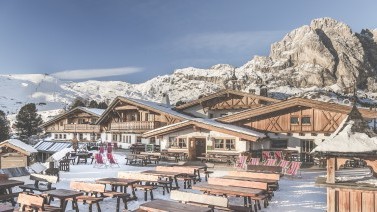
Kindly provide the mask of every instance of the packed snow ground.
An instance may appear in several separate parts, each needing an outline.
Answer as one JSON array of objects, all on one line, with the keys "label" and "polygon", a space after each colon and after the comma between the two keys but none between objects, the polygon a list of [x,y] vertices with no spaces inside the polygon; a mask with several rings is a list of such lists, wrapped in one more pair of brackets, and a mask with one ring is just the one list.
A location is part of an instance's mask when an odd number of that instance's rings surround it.
[{"label": "packed snow ground", "polygon": [[[316,187],[314,183],[316,177],[320,175],[324,175],[326,171],[318,170],[309,170],[301,172],[302,178],[297,178],[283,177],[279,182],[280,186],[279,190],[275,192],[269,206],[260,210],[265,212],[276,211],[322,211],[326,210],[326,189],[322,188]],[[118,172],[121,171],[140,172],[146,170],[155,169],[151,166],[145,167],[125,165],[124,155],[117,154],[115,156],[120,164],[119,168],[114,167],[102,168],[95,168],[90,164],[71,165],[71,169],[70,172],[60,172],[60,181],[55,186],[58,188],[69,188],[70,181],[95,181],[96,179],[108,177],[116,177]],[[102,202],[100,204],[102,211],[115,211],[116,205],[116,199],[107,198]],[[139,200],[129,202],[128,205],[129,210],[134,210],[138,208],[140,204],[145,203],[144,198],[143,191],[135,191]],[[233,169],[231,167],[215,166],[215,172],[212,176],[222,176],[226,175],[228,171]],[[160,188],[154,191],[154,195],[155,199],[169,199],[169,194],[162,195],[162,190]],[[243,201],[242,198],[231,198],[231,204],[243,205]],[[26,175],[25,177],[13,178],[25,181],[25,183],[32,183]],[[88,211],[88,205],[79,204],[80,211]],[[67,207],[67,211],[71,211],[71,203],[68,203]],[[56,200],[51,203],[58,206],[59,202],[60,201]],[[187,191],[199,193],[198,191],[188,189]],[[180,187],[183,188],[183,186],[180,181]],[[123,206],[122,201],[121,203],[121,209]],[[149,196],[148,194],[148,201],[150,201]],[[93,209],[96,210],[95,205]],[[201,183],[206,183],[202,181]]]}]

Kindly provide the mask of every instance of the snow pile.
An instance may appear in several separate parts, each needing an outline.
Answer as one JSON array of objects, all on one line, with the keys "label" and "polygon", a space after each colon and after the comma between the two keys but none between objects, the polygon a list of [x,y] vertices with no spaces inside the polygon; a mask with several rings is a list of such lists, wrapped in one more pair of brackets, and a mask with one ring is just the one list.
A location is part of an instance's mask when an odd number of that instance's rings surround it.
[{"label": "snow pile", "polygon": [[358,132],[352,132],[351,128],[352,129],[355,123],[355,120],[349,120],[343,127],[341,126],[337,129],[343,129],[339,132],[334,132],[331,137],[327,139],[314,149],[313,152],[343,152],[347,153],[348,152],[352,153],[359,152],[357,153],[364,152],[368,152],[377,151],[377,137],[369,137],[367,134]]}]

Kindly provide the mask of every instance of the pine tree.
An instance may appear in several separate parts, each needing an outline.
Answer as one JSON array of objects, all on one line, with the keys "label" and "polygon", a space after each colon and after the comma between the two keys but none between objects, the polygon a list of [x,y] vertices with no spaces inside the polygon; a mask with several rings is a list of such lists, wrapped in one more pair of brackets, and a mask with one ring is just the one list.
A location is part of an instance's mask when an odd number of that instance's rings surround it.
[{"label": "pine tree", "polygon": [[106,102],[102,101],[104,102],[100,102],[98,105],[98,108],[101,109],[107,109],[108,105],[107,106]]},{"label": "pine tree", "polygon": [[34,103],[31,103],[24,105],[20,110],[16,117],[16,121],[15,125],[19,136],[21,140],[27,140],[30,136],[35,135],[36,135],[42,131],[40,127],[39,127],[43,122],[41,117],[38,113],[37,115],[37,110],[35,105]]},{"label": "pine tree", "polygon": [[71,104],[69,108],[70,110],[75,108],[78,107],[84,107],[86,106],[84,102],[81,98],[76,98],[72,104]]},{"label": "pine tree", "polygon": [[9,139],[10,134],[9,123],[7,119],[6,118],[6,114],[2,111],[0,109],[0,142],[4,141],[5,140]]},{"label": "pine tree", "polygon": [[98,108],[98,104],[95,100],[91,100],[88,107],[91,108]]}]

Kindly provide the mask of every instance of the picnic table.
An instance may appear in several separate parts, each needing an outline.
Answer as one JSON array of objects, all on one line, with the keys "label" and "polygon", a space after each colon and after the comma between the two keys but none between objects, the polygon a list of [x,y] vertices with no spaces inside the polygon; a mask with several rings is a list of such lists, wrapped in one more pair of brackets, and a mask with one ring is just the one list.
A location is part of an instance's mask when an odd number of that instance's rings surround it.
[{"label": "picnic table", "polygon": [[219,177],[225,179],[230,179],[244,181],[256,182],[260,182],[267,183],[268,187],[272,189],[274,187],[278,187],[278,180],[269,179],[261,178],[252,178],[248,177],[234,176],[222,176],[224,177]]},{"label": "picnic table", "polygon": [[141,166],[148,165],[146,164],[150,162],[150,157],[152,156],[148,155],[132,154],[130,154],[127,156],[131,158],[127,158],[127,164],[130,163],[128,164],[136,163],[134,164],[139,163]]},{"label": "picnic table", "polygon": [[171,183],[170,185],[170,190],[177,189],[179,189],[178,180],[177,178],[181,175],[183,174],[186,175],[185,173],[173,172],[156,171],[154,170],[149,170],[141,172],[143,174],[153,175],[156,176],[165,177],[169,178],[169,182],[170,181],[174,180],[175,186],[174,188],[172,185]]},{"label": "picnic table", "polygon": [[18,197],[18,193],[13,193],[12,188],[18,186],[23,185],[24,183],[23,181],[13,180],[0,180],[0,200],[3,201],[9,201],[13,204],[11,205],[15,207],[16,203],[14,199],[17,195]]},{"label": "picnic table", "polygon": [[141,181],[132,179],[116,178],[100,178],[102,179],[98,179],[94,182],[101,184],[103,184],[107,185],[107,184],[111,185],[111,190],[113,191],[117,191],[117,187],[120,187],[120,191],[126,193],[127,193],[127,187],[130,186],[131,186],[131,190],[132,194],[131,200],[136,200],[137,198],[137,197],[133,188],[133,185],[138,183]]},{"label": "picnic table", "polygon": [[198,175],[197,176],[197,180],[200,182],[201,182],[200,171],[201,170],[205,171],[203,172],[207,171],[207,166],[203,165],[205,166],[195,165],[171,165],[174,167],[182,167],[193,168],[194,170],[194,174]]},{"label": "picnic table", "polygon": [[265,194],[266,192],[265,190],[250,188],[239,187],[233,186],[227,186],[207,184],[204,184],[200,185],[196,185],[192,186],[192,189],[202,191],[210,195],[211,193],[214,194],[219,194],[229,196],[243,197],[244,199],[244,206],[246,207],[250,207],[252,203],[251,198],[257,197]]},{"label": "picnic table", "polygon": [[80,211],[78,209],[76,197],[83,195],[83,194],[84,193],[71,190],[63,189],[55,189],[57,190],[52,190],[44,192],[42,193],[45,195],[47,195],[50,204],[51,198],[58,198],[60,201],[60,208],[62,208],[62,211],[65,211],[66,206],[69,199],[72,199],[72,205],[76,206],[75,207],[76,212]]},{"label": "picnic table", "polygon": [[282,167],[278,166],[273,166],[257,165],[247,165],[246,171],[258,172],[271,173],[282,173]]},{"label": "picnic table", "polygon": [[87,159],[90,157],[90,153],[86,152],[81,152],[83,153],[77,153],[75,154],[77,158],[77,160],[76,164],[83,163],[87,164],[85,163],[87,163]]},{"label": "picnic table", "polygon": [[193,205],[189,205],[187,204],[170,201],[164,200],[154,200],[140,205],[139,208],[140,210],[150,212],[157,212],[155,211],[162,212],[208,212],[212,210],[211,208]]}]

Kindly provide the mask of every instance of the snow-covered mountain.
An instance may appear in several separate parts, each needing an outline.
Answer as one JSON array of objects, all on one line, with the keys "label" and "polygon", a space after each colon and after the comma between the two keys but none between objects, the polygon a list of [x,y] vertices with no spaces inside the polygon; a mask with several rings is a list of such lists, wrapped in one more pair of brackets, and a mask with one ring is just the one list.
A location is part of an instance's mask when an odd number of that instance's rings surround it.
[{"label": "snow-covered mountain", "polygon": [[[286,35],[282,40],[271,45],[271,51],[269,56],[255,56],[249,61],[234,70],[242,91],[249,91],[258,87],[263,84],[269,86],[269,95],[279,98],[286,98],[290,96],[302,96],[329,101],[347,102],[342,94],[351,92],[350,91],[355,80],[359,89],[359,97],[363,97],[364,102],[373,102],[377,95],[376,81],[377,77],[377,30],[364,30],[360,33],[355,33],[345,24],[330,18],[314,19],[310,24],[296,29]],[[80,82],[62,81],[51,76],[42,74],[16,75],[0,75],[0,109],[10,114],[15,113],[23,104],[31,102],[36,103],[41,111],[64,108],[75,98],[79,96],[83,98],[109,102],[117,96],[126,96],[156,101],[160,101],[163,93],[168,93],[172,103],[180,100],[185,101],[196,99],[199,95],[211,93],[226,88],[230,84],[229,80],[232,76],[234,67],[226,64],[217,64],[208,69],[200,69],[191,67],[176,70],[171,75],[159,76],[140,84],[134,84],[118,81],[96,81],[92,80]]]}]

